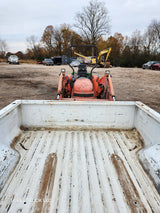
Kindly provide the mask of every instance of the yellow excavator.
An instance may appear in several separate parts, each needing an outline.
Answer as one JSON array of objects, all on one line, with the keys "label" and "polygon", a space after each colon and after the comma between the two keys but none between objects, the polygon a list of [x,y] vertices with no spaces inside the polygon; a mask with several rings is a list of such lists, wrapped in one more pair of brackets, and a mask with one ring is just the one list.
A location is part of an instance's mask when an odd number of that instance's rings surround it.
[{"label": "yellow excavator", "polygon": [[[101,66],[101,67],[105,67],[109,66],[108,62],[107,62],[109,55],[111,51],[111,48],[107,48],[109,49],[105,49],[99,52],[97,59],[97,64]],[[95,57],[93,58],[88,57],[78,53],[74,52],[74,54],[86,59],[89,61],[90,61],[91,64],[94,65],[96,64],[96,59]]]}]

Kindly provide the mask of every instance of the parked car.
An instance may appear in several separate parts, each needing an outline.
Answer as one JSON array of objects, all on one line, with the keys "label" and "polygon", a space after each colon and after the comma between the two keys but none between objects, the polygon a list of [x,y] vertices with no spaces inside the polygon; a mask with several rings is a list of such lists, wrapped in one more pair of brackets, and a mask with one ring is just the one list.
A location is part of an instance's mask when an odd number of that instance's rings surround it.
[{"label": "parked car", "polygon": [[145,69],[151,69],[152,65],[158,62],[156,61],[150,61],[142,65],[142,68]]},{"label": "parked car", "polygon": [[17,56],[15,55],[10,55],[8,58],[7,62],[10,64],[19,64],[19,60]]},{"label": "parked car", "polygon": [[49,65],[47,66],[54,65],[53,61],[51,59],[47,58],[46,58],[42,61],[44,65]]},{"label": "parked car", "polygon": [[153,64],[151,68],[151,69],[156,70],[160,70],[160,62],[156,62],[158,63]]},{"label": "parked car", "polygon": [[37,61],[37,64],[43,64],[43,62],[41,61]]}]

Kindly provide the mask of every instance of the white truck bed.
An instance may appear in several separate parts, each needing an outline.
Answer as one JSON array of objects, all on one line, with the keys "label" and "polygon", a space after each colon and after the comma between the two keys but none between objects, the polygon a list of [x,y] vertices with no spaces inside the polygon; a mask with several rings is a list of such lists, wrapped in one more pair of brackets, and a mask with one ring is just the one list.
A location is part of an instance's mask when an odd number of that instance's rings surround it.
[{"label": "white truck bed", "polygon": [[[12,171],[3,182],[0,197],[0,212],[71,212],[142,212],[160,212],[160,197],[150,176],[142,167],[143,162],[138,159],[138,153],[143,151],[146,146],[144,139],[140,134],[135,127],[131,128],[121,128],[121,130],[114,129],[112,121],[112,129],[104,127],[103,129],[98,121],[100,128],[90,125],[83,126],[72,124],[64,127],[60,128],[59,123],[51,124],[51,119],[49,120],[43,115],[47,121],[44,127],[39,121],[36,125],[33,116],[37,117],[33,108],[31,113],[34,125],[29,124],[29,114],[27,117],[27,102],[24,102],[24,106],[20,105],[16,103],[17,106],[11,106],[2,112],[5,116],[11,116],[9,121],[9,118],[1,123],[0,126],[4,131],[8,124],[7,122],[11,122],[14,116],[14,122],[20,129],[9,131],[14,139],[11,144],[12,149],[7,151],[4,148],[10,140],[8,137],[4,138],[5,144],[3,147],[3,163],[8,161],[8,167],[12,164],[14,157],[18,160],[13,166]],[[21,112],[25,111],[24,117],[19,111],[12,113],[19,105]],[[19,113],[20,119],[15,120],[15,114]],[[3,174],[7,170],[7,166],[1,170]],[[8,114],[9,108],[13,108],[12,112]],[[80,122],[84,123],[84,117],[82,117]],[[32,102],[30,108],[35,107]],[[78,117],[74,122],[80,121]],[[37,105],[37,110],[42,115]],[[9,158],[13,160],[9,163]],[[13,137],[14,133],[17,137]]]}]

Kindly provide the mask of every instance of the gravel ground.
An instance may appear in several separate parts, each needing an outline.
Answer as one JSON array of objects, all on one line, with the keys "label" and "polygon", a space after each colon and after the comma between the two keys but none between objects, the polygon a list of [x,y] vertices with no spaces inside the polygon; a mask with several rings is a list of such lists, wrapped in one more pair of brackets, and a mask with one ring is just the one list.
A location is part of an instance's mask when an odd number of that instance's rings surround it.
[{"label": "gravel ground", "polygon": [[[12,65],[4,63],[0,63],[0,109],[17,99],[40,99],[51,100],[56,99],[57,88],[59,76],[62,67],[66,68],[67,74],[71,73],[71,69],[67,65],[57,66],[47,66],[35,64],[28,64]],[[123,101],[140,101],[149,106],[155,110],[160,113],[160,71],[146,70],[139,68],[128,68],[114,67],[110,69],[112,76],[113,85],[115,90],[116,100]],[[101,76],[104,74],[105,68],[97,68],[93,74]]]}]

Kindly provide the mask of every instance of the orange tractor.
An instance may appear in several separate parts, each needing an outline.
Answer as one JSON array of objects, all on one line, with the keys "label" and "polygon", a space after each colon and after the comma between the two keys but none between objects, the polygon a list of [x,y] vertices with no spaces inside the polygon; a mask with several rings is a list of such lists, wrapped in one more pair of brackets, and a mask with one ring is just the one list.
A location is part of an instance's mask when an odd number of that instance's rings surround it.
[{"label": "orange tractor", "polygon": [[[77,73],[68,61],[68,64],[71,68],[73,70],[72,74],[68,75],[66,73],[65,69],[61,69],[59,80],[57,95],[57,99],[60,100],[67,100],[88,101],[99,101],[97,100],[103,101],[101,100],[108,101],[115,101],[115,95],[111,79],[111,76],[109,70],[106,70],[104,76],[100,78],[99,76],[96,76],[92,74],[97,65],[97,62],[95,65],[91,70],[89,74],[87,71],[87,67],[86,64],[79,64],[78,69]],[[92,45],[72,45],[69,49],[69,57],[67,58],[70,58],[70,53],[71,49],[78,46],[95,48],[96,50],[96,57],[98,54],[98,50],[96,46]]]}]

